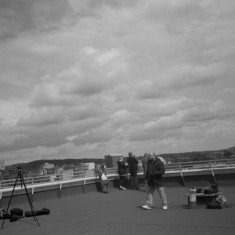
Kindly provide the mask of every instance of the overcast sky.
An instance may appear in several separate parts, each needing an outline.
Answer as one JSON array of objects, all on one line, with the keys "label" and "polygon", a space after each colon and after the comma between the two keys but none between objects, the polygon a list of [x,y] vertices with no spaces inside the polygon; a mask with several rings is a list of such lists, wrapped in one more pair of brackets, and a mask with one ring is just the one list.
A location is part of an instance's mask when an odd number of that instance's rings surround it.
[{"label": "overcast sky", "polygon": [[225,0],[81,0],[0,0],[0,159],[4,159],[6,165],[40,159],[89,158],[103,158],[105,154],[118,153],[126,155],[130,150],[138,156],[150,151],[157,153],[186,152],[191,151],[224,149],[235,145],[235,78],[235,1]]}]

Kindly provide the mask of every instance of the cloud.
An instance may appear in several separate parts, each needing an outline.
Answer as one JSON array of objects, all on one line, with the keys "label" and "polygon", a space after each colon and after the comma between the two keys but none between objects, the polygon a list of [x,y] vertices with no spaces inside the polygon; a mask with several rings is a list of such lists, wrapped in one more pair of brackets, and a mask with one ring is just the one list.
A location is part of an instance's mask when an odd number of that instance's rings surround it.
[{"label": "cloud", "polygon": [[120,110],[116,112],[111,116],[113,122],[117,123],[124,122],[128,122],[126,121],[130,120],[131,116],[130,112],[127,110]]},{"label": "cloud", "polygon": [[33,30],[49,30],[59,28],[67,23],[68,15],[72,15],[72,9],[67,1],[61,0],[48,0],[50,1],[42,0],[34,2],[30,0],[13,0],[9,1],[0,1],[0,21],[2,26],[1,29],[0,38],[5,39],[15,37],[19,34]]},{"label": "cloud", "polygon": [[0,148],[8,162],[27,161],[40,158],[59,158],[93,156],[100,157],[111,152],[127,154],[130,150],[139,155],[147,151],[160,152],[177,152],[230,147],[234,142],[234,113],[233,109],[234,91],[234,20],[234,3],[226,0],[222,3],[210,0],[199,1],[173,0],[146,1],[140,0],[119,1],[41,0],[36,1],[24,0],[0,1],[0,114]]},{"label": "cloud", "polygon": [[177,114],[171,116],[161,117],[156,121],[152,121],[148,123],[145,124],[143,129],[147,131],[150,130],[167,129],[181,128],[183,125],[182,115],[181,113],[177,113]]},{"label": "cloud", "polygon": [[152,81],[148,80],[143,80],[145,81],[141,81],[137,86],[137,97],[140,99],[149,99],[153,98],[153,99],[157,98],[161,98],[167,95],[161,92],[158,86],[158,84],[156,84]]},{"label": "cloud", "polygon": [[35,87],[33,92],[32,95],[31,107],[47,107],[51,106],[53,109],[53,106],[69,106],[74,105],[73,97],[63,95],[63,90],[65,89],[66,91],[66,87],[69,87],[69,84],[62,80],[59,80],[47,81],[47,79],[42,79],[42,83],[41,83],[36,86]]}]

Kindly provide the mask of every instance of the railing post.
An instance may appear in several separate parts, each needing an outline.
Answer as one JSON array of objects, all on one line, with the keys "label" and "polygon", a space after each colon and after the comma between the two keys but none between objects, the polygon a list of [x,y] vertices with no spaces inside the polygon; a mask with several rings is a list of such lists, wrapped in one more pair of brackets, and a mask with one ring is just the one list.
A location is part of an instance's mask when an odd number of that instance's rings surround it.
[{"label": "railing post", "polygon": [[84,179],[83,182],[83,193],[87,192],[86,191],[86,179]]},{"label": "railing post", "polygon": [[210,163],[210,166],[213,179],[214,183],[216,183],[217,182],[215,176],[213,168],[213,165],[211,164],[211,160],[209,163]]},{"label": "railing post", "polygon": [[2,194],[3,194],[1,190],[0,192],[0,207],[2,207]]},{"label": "railing post", "polygon": [[34,187],[32,187],[32,192],[31,192],[33,196],[34,192]]},{"label": "railing post", "polygon": [[179,163],[179,169],[181,177],[182,178],[183,186],[185,186],[185,182],[182,170],[181,163]]}]

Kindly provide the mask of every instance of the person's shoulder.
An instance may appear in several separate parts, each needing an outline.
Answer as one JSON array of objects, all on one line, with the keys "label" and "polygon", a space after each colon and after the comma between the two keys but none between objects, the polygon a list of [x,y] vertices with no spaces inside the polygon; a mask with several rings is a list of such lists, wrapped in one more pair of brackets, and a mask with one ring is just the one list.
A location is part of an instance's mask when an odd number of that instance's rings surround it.
[{"label": "person's shoulder", "polygon": [[159,159],[157,163],[157,165],[158,165],[160,169],[165,169],[165,164]]}]

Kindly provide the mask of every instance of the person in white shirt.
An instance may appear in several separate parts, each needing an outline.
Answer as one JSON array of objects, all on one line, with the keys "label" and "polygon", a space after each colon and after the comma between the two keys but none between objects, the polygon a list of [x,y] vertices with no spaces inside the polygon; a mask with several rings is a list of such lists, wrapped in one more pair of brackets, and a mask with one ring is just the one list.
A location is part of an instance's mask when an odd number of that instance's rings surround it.
[{"label": "person in white shirt", "polygon": [[97,170],[97,171],[100,181],[102,189],[102,192],[107,193],[109,193],[109,180],[107,176],[107,173],[105,165],[101,165]]}]

